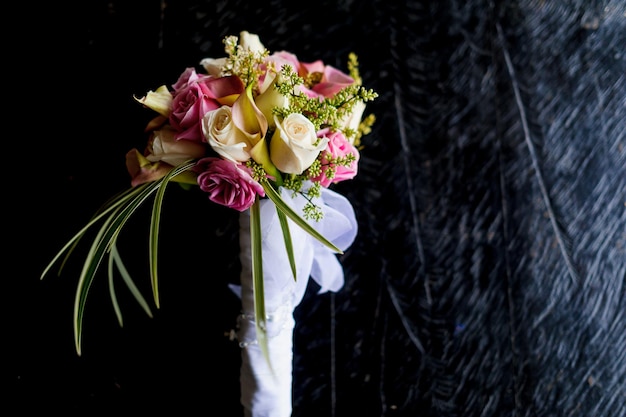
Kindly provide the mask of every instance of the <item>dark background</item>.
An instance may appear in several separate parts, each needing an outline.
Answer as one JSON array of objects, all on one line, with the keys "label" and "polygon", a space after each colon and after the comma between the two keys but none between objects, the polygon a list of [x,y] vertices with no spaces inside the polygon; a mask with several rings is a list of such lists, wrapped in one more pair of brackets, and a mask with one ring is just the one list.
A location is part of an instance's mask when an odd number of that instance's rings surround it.
[{"label": "dark background", "polygon": [[[5,247],[3,335],[3,415],[117,415],[124,410],[146,413],[171,409],[177,415],[239,416],[239,348],[223,334],[233,328],[239,305],[226,286],[238,277],[237,214],[209,203],[201,193],[171,188],[166,196],[161,257],[161,308],[149,319],[117,282],[125,321],[120,329],[110,304],[105,273],[95,280],[86,309],[83,354],[77,357],[73,346],[72,309],[82,250],[70,260],[63,275],[38,279],[45,266],[109,196],[130,186],[123,159],[127,150],[145,145],[144,126],[152,115],[132,99],[174,81],[186,66],[196,66],[203,57],[223,57],[222,37],[245,30],[258,34],[269,51],[288,50],[305,62],[319,59],[344,70],[348,52],[358,53],[364,84],[381,95],[367,110],[378,117],[372,133],[365,137],[358,177],[335,187],[353,203],[359,224],[357,240],[342,258],[346,284],[337,294],[316,295],[314,283],[296,311],[297,327],[294,336],[294,416],[580,416],[617,417],[626,415],[626,301],[626,7],[624,1],[345,1],[341,2],[141,1],[22,4],[5,17],[19,20],[6,36],[6,95],[9,168],[5,174]],[[147,296],[147,213],[139,213],[125,231],[120,250]]]}]

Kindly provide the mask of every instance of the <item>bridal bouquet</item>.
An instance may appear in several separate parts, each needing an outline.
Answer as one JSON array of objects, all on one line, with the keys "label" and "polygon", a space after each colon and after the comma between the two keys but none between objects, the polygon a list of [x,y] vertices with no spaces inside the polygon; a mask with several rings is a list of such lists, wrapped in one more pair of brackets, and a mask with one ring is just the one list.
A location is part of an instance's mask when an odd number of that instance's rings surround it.
[{"label": "bridal bouquet", "polygon": [[[74,332],[76,349],[80,356],[83,315],[89,288],[102,262],[107,260],[110,287],[116,270],[141,306],[151,316],[150,308],[128,273],[116,248],[119,232],[136,209],[151,198],[153,202],[149,239],[150,274],[154,303],[159,306],[157,255],[161,209],[167,185],[173,182],[185,187],[198,186],[211,201],[241,212],[240,227],[242,282],[240,288],[232,287],[242,299],[242,329],[238,338],[243,349],[259,348],[258,356],[244,356],[243,365],[250,368],[245,377],[242,368],[242,400],[250,415],[265,415],[255,404],[270,401],[268,408],[281,408],[262,392],[265,385],[270,392],[280,367],[276,362],[286,353],[291,361],[290,332],[279,345],[271,342],[282,331],[300,297],[309,274],[316,277],[324,290],[337,290],[344,279],[336,256],[349,247],[357,232],[351,205],[342,197],[329,189],[332,184],[353,178],[357,173],[361,137],[369,132],[375,116],[363,117],[366,103],[376,98],[378,94],[361,86],[356,55],[348,55],[347,73],[319,61],[301,62],[294,54],[284,51],[270,53],[253,33],[243,32],[239,35],[224,38],[225,57],[203,59],[199,64],[202,72],[193,67],[186,68],[174,84],[150,91],[135,101],[156,113],[146,128],[148,139],[144,150],[131,149],[126,156],[126,165],[131,178],[131,187],[108,201],[80,231],[66,244],[43,272],[42,279],[64,253],[67,257],[89,228],[100,225],[79,278],[74,307]],[[289,375],[283,375],[283,407],[289,414]],[[121,313],[113,289],[110,297],[121,326]],[[272,376],[266,383],[260,375],[266,372]],[[274,321],[283,323],[272,329]]]}]

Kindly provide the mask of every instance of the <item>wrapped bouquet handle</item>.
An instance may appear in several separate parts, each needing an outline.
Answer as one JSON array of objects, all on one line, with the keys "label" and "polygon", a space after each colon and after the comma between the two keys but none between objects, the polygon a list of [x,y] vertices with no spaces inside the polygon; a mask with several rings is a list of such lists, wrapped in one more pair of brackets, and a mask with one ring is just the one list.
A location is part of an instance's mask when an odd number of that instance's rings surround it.
[{"label": "wrapped bouquet handle", "polygon": [[[240,242],[241,284],[230,288],[241,298],[242,311],[239,317],[237,337],[241,348],[242,360],[240,373],[241,399],[245,417],[290,417],[292,409],[292,380],[294,311],[304,296],[310,276],[320,285],[320,292],[337,291],[343,286],[344,278],[343,270],[336,254],[320,243],[301,228],[290,222],[290,229],[297,269],[297,276],[295,281],[290,267],[275,206],[270,200],[264,198],[261,202],[262,247],[263,259],[264,289],[269,357],[269,364],[264,356],[257,341],[254,311],[254,290],[252,280],[252,263],[250,241],[250,216],[248,210],[240,214]],[[310,221],[311,225],[326,236],[342,250],[347,249],[353,242],[357,232],[357,225],[353,209],[347,198],[325,188],[316,203],[324,208],[324,218],[318,222]],[[291,192],[282,189],[283,199],[295,209],[300,209],[307,201],[300,194],[292,198]]]}]

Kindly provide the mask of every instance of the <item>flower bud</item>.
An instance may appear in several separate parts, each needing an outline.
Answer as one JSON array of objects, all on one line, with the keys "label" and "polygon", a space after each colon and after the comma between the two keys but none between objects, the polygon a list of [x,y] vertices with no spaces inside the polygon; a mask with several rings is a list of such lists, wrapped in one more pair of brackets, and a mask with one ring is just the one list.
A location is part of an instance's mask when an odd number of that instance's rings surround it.
[{"label": "flower bud", "polygon": [[200,61],[200,65],[203,67],[208,74],[214,77],[218,77],[222,76],[222,69],[226,63],[228,59],[224,58],[205,58]]},{"label": "flower bud", "polygon": [[[362,116],[367,105],[362,101],[358,100],[350,113],[346,114],[342,120],[343,130],[350,129],[356,132],[358,129],[361,122]],[[350,142],[353,146],[355,136],[354,135],[350,137]]]},{"label": "flower bud", "polygon": [[156,92],[150,91],[145,96],[140,99],[134,97],[136,101],[166,117],[169,117],[172,100],[172,95],[169,91],[165,85],[163,85],[156,90]]},{"label": "flower bud", "polygon": [[[256,97],[255,102],[258,108],[263,114],[268,122],[268,126],[272,129],[276,127],[274,119],[273,109],[277,107],[282,108],[288,107],[289,103],[289,99],[278,91],[274,82],[264,92]],[[277,75],[276,79],[278,79]]]},{"label": "flower bud", "polygon": [[240,34],[239,44],[244,48],[252,52],[262,52],[266,49],[261,42],[259,36],[255,34],[252,34],[246,31],[242,31]]}]

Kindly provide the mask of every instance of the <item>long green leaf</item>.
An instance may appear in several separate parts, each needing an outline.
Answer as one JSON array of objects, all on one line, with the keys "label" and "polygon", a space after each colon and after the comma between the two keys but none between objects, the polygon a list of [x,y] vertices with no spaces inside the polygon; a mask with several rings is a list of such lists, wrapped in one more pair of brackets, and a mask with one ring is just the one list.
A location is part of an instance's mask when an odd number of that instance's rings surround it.
[{"label": "long green leaf", "polygon": [[120,231],[128,219],[135,211],[152,193],[158,189],[161,183],[160,181],[155,181],[142,188],[140,192],[127,202],[123,208],[117,208],[109,217],[101,228],[91,247],[90,251],[86,257],[79,280],[76,294],[74,310],[74,323],[75,343],[77,354],[81,355],[82,329],[82,324],[87,294],[99,266],[105,254],[109,249],[111,244],[115,241]]},{"label": "long green leaf", "polygon": [[330,249],[339,254],[343,254],[343,251],[337,247],[314,228],[295,212],[281,197],[268,181],[262,181],[261,184],[263,187],[267,196],[273,201],[277,208],[281,211],[308,233]]},{"label": "long green leaf", "polygon": [[113,254],[116,253],[117,254],[116,246],[112,244],[110,254],[108,260],[107,268],[108,272],[108,280],[109,292],[113,307],[120,327],[123,327],[123,320],[122,313],[117,300],[117,296],[115,292],[114,279],[114,258]]},{"label": "long green leaf", "polygon": [[[133,195],[137,194],[145,184],[139,186],[130,188],[118,193],[107,200],[93,215],[91,221],[97,222],[103,215],[122,203],[133,197]],[[59,277],[62,272],[71,255],[84,235],[84,233],[80,233],[77,239],[73,240],[72,247],[67,250],[64,258],[59,267],[57,274]]]},{"label": "long green leaf", "polygon": [[97,255],[103,242],[104,236],[108,227],[114,220],[117,215],[114,213],[109,216],[101,227],[96,237],[93,241],[89,252],[85,260],[76,291],[74,309],[74,327],[75,347],[79,356],[81,355],[82,335],[82,326],[84,313],[84,309],[89,288],[90,288],[94,278],[95,272],[102,257]]},{"label": "long green leaf", "polygon": [[[144,184],[142,185],[130,190],[130,193],[125,193],[116,200],[110,203],[106,209],[102,210],[99,214],[95,216],[68,241],[47,266],[41,274],[40,279],[44,278],[63,253],[68,252],[68,256],[71,253],[72,249],[84,234],[99,221],[116,208],[134,198],[142,192],[149,184]],[[61,267],[58,272],[61,273]]]},{"label": "long green leaf", "polygon": [[[109,256],[114,262],[126,286],[137,302],[150,318],[152,318],[152,310],[143,296],[133,281],[128,272],[117,249],[116,245],[111,245],[111,253]],[[110,271],[109,281],[112,289],[113,286],[112,278],[112,271]],[[121,316],[121,310],[119,315],[120,326],[122,325]],[[113,306],[115,307],[117,303]]]},{"label": "long green leaf", "polygon": [[157,307],[160,308],[158,285],[158,243],[161,212],[166,186],[172,178],[195,165],[194,160],[189,160],[173,169],[164,177],[161,179],[161,183],[154,200],[150,225],[149,252],[150,274],[154,301]]},{"label": "long green leaf", "polygon": [[250,236],[251,242],[252,272],[252,276],[254,300],[255,328],[259,346],[267,362],[270,369],[272,369],[271,362],[269,356],[269,349],[267,335],[267,322],[265,309],[262,254],[262,234],[261,229],[260,206],[258,195],[255,202],[250,209]]},{"label": "long green leaf", "polygon": [[276,208],[277,215],[280,223],[287,253],[294,280],[295,282],[297,279],[297,271],[295,262],[295,258],[293,252],[293,247],[291,235],[289,226],[287,218],[285,214],[280,209]]}]

